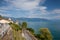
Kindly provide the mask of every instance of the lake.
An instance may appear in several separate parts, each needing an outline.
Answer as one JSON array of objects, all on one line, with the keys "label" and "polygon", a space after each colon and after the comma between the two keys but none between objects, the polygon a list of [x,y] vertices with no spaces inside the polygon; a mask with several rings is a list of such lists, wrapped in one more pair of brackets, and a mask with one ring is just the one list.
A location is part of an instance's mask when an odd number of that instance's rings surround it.
[{"label": "lake", "polygon": [[41,22],[27,22],[29,28],[33,28],[35,31],[35,33],[39,33],[39,29],[42,28],[48,28],[53,36],[54,40],[60,40],[60,24],[57,22],[43,22],[39,21]]},{"label": "lake", "polygon": [[[35,19],[25,18],[18,18],[17,20],[21,21],[20,22],[20,23],[24,21],[26,21],[28,25],[29,28],[33,28],[35,31],[35,33],[39,33],[39,29],[42,28],[48,28],[51,33],[53,37],[53,40],[60,40],[60,20],[49,20],[43,19],[39,19],[33,18]],[[13,20],[15,20],[14,18]]]}]

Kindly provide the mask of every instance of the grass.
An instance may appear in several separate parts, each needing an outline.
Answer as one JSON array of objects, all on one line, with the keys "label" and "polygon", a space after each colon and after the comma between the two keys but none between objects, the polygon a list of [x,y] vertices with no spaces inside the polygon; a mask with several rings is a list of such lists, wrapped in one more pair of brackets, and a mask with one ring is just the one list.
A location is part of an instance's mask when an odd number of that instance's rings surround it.
[{"label": "grass", "polygon": [[21,33],[21,30],[17,31],[13,30],[13,34],[14,40],[26,40],[22,37]]},{"label": "grass", "polygon": [[26,39],[22,37],[22,30],[17,30],[19,31],[15,30],[20,27],[17,25],[16,27],[16,24],[10,24],[13,32],[13,39],[16,40],[24,40]]}]

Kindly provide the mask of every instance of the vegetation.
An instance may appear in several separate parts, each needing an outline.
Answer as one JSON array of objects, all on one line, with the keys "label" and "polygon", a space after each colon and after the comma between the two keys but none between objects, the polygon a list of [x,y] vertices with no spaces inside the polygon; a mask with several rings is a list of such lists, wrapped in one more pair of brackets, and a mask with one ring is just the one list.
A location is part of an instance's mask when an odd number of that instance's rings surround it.
[{"label": "vegetation", "polygon": [[39,39],[37,40],[52,40],[52,36],[49,30],[47,29],[49,28],[41,28],[40,30],[40,34],[35,34],[35,37]]},{"label": "vegetation", "polygon": [[[38,31],[41,33],[37,34],[34,34],[34,30],[31,28],[27,28],[27,23],[25,22],[23,22],[22,25],[21,24],[19,25],[14,23],[9,23],[11,26],[13,32],[14,40],[26,40],[22,37],[21,33],[22,35],[22,30],[20,30],[24,28],[34,35],[38,40],[52,40],[52,36],[48,28],[42,28]],[[3,18],[0,14],[0,19],[2,19]],[[22,27],[21,29],[20,25],[22,26]]]},{"label": "vegetation", "polygon": [[34,34],[34,35],[38,40],[42,40],[40,38],[40,34]]},{"label": "vegetation", "polygon": [[1,18],[2,18],[1,14],[0,17]]},{"label": "vegetation", "polygon": [[12,29],[17,30],[15,31],[21,30],[20,26],[14,23],[8,23],[11,25]]},{"label": "vegetation", "polygon": [[[38,40],[52,40],[52,36],[48,28],[42,28],[39,30],[40,33],[39,34],[34,34],[34,30],[32,28],[27,28],[27,23],[25,22],[22,23],[22,29],[24,28],[34,35]],[[19,32],[21,30],[20,26],[16,24],[14,24],[14,23],[12,24],[12,23],[10,23],[11,26],[13,30],[16,30],[12,32],[14,33],[14,37],[16,40],[19,40],[20,39],[21,40],[20,38],[21,38],[21,35],[20,35],[21,33]],[[17,35],[18,34],[18,35]],[[20,36],[19,36],[20,35]],[[19,37],[20,37],[20,38]]]},{"label": "vegetation", "polygon": [[26,21],[25,23],[24,21],[22,24],[22,30],[24,28],[29,31],[30,31],[30,33],[34,34],[34,30],[32,28],[28,28],[27,25]]},{"label": "vegetation", "polygon": [[27,28],[27,30],[28,30],[33,34],[34,34],[34,30],[31,28]]},{"label": "vegetation", "polygon": [[25,22],[22,23],[22,28],[27,28],[27,23]]},{"label": "vegetation", "polygon": [[22,31],[20,27],[21,26],[14,23],[9,23],[11,26],[13,34],[13,39],[16,40],[24,40],[26,39],[22,37]]},{"label": "vegetation", "polygon": [[3,18],[0,14],[0,19],[2,19]]},{"label": "vegetation", "polygon": [[13,29],[13,34],[14,40],[26,40],[22,37],[21,33],[21,30],[16,31],[14,30]]},{"label": "vegetation", "polygon": [[27,28],[27,23],[25,22],[22,23],[22,28],[25,28],[31,32],[29,33],[31,33],[39,40],[52,40],[52,36],[48,28],[42,28],[39,30],[40,34],[34,34],[34,30],[31,28]]},{"label": "vegetation", "polygon": [[41,28],[40,31],[40,35],[41,33],[40,37],[41,39],[46,40],[52,40],[52,36],[49,30],[47,29],[49,28]]}]

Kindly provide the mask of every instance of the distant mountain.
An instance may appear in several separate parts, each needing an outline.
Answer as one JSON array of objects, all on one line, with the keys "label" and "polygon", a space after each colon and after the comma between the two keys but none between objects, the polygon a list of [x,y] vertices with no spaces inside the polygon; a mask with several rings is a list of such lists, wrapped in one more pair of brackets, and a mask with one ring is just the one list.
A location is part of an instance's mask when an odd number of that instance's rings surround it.
[{"label": "distant mountain", "polygon": [[6,19],[10,18],[14,21],[18,20],[19,21],[23,21],[34,22],[45,21],[46,22],[50,21],[55,22],[59,22],[60,20],[51,20],[40,18],[19,18],[9,17],[5,17],[3,18],[8,18]]},{"label": "distant mountain", "polygon": [[31,22],[31,21],[35,22],[40,21],[50,21],[48,19],[36,18],[15,18],[18,20],[22,21],[26,21]]},{"label": "distant mountain", "polygon": [[50,21],[48,19],[36,18],[19,18],[9,17],[5,17],[5,16],[3,17],[7,19],[10,18],[14,21],[18,20],[19,21],[23,21],[34,22],[45,21]]}]

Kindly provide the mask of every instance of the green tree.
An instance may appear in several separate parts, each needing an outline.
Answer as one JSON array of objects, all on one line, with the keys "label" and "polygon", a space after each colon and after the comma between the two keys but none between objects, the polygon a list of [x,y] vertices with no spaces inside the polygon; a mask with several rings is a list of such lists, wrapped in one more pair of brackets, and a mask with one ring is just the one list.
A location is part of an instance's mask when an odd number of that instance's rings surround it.
[{"label": "green tree", "polygon": [[33,34],[34,34],[34,30],[31,28],[27,28],[27,30],[28,30]]},{"label": "green tree", "polygon": [[0,19],[2,19],[2,16],[0,14]]},{"label": "green tree", "polygon": [[47,29],[49,28],[41,28],[40,31],[40,36],[41,40],[52,40],[52,36],[49,30]]},{"label": "green tree", "polygon": [[38,40],[42,40],[40,38],[40,34],[34,34],[34,35]]},{"label": "green tree", "polygon": [[22,28],[27,28],[27,23],[25,22],[22,23]]},{"label": "green tree", "polygon": [[11,24],[12,29],[17,30],[15,31],[21,30],[20,26],[14,23],[9,23],[10,26]]}]

